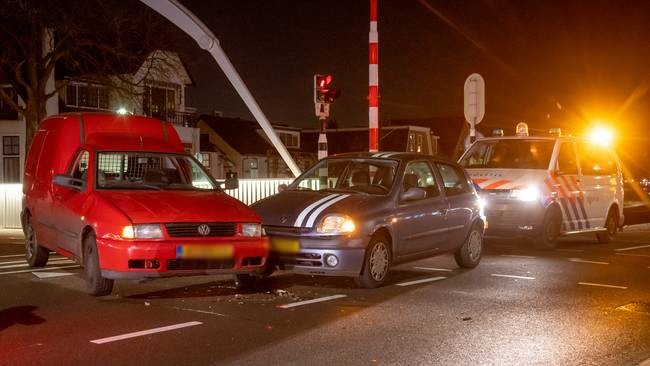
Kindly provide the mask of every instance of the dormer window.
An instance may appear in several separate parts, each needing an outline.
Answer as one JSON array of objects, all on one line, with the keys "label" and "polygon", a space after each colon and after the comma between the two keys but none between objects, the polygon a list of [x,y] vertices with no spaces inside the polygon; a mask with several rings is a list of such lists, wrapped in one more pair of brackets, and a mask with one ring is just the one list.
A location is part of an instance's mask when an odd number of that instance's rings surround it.
[{"label": "dormer window", "polygon": [[283,144],[288,148],[300,148],[300,135],[298,131],[281,131],[283,132],[278,132],[278,135]]}]

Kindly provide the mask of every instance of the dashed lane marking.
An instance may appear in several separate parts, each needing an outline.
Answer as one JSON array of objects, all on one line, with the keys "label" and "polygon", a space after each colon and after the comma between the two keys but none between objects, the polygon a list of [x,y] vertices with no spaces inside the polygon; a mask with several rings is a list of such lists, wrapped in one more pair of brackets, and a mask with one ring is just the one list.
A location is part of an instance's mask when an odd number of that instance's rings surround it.
[{"label": "dashed lane marking", "polygon": [[519,258],[532,259],[536,258],[535,256],[519,255],[515,255],[503,254],[499,256],[503,256],[501,257]]},{"label": "dashed lane marking", "polygon": [[519,279],[533,280],[537,279],[535,277],[525,276],[514,275],[502,274],[491,274],[491,276],[497,277],[501,277]]},{"label": "dashed lane marking", "polygon": [[10,258],[19,257],[23,257],[26,255],[24,254],[18,254],[16,255],[4,255],[0,256],[0,258]]},{"label": "dashed lane marking", "polygon": [[623,286],[611,285],[607,284],[603,284],[584,282],[578,282],[579,285],[592,286],[601,287],[612,288],[623,289],[627,289],[627,287]]},{"label": "dashed lane marking", "polygon": [[[24,260],[19,260],[17,261],[9,261],[3,262],[5,261],[0,261],[0,267],[1,265],[20,264],[26,264],[28,263]],[[48,260],[48,263],[64,261],[65,260],[71,260],[68,258],[63,257],[59,258],[52,258]]]},{"label": "dashed lane marking", "polygon": [[641,257],[650,257],[650,255],[642,254],[624,253],[614,253],[617,255],[624,256]]},{"label": "dashed lane marking", "polygon": [[451,272],[455,270],[451,269],[441,268],[425,267],[412,267],[415,269],[431,271],[436,271]]},{"label": "dashed lane marking", "polygon": [[[0,269],[3,269],[18,268],[31,266],[29,264],[25,263],[23,264],[4,265],[0,266]],[[64,264],[75,263],[74,261],[67,259],[64,260],[56,261],[56,262],[52,264]]]},{"label": "dashed lane marking", "polygon": [[60,266],[43,268],[35,269],[20,270],[14,271],[4,272],[0,272],[0,275],[16,274],[21,273],[37,272],[44,271],[59,269],[75,268],[79,268],[81,266],[77,265],[72,265],[68,266]]},{"label": "dashed lane marking", "polygon": [[203,324],[202,322],[194,321],[182,323],[156,328],[114,336],[100,339],[92,340],[89,342],[96,344],[101,344],[113,342],[142,336],[184,328]]},{"label": "dashed lane marking", "polygon": [[641,245],[643,246],[638,246],[622,248],[615,249],[615,251],[625,251],[639,249],[646,248],[650,248],[650,245]]},{"label": "dashed lane marking", "polygon": [[608,262],[594,261],[585,260],[580,258],[568,258],[569,261],[577,263],[582,263],[595,264],[606,265],[610,264]]},{"label": "dashed lane marking", "polygon": [[341,298],[347,297],[347,295],[341,294],[336,294],[338,295],[333,295],[315,299],[302,301],[280,305],[277,307],[284,309],[307,305],[321,302],[333,300]]},{"label": "dashed lane marking", "polygon": [[417,280],[406,282],[396,284],[396,286],[403,286],[401,287],[413,285],[430,282],[442,280],[448,278],[443,276],[438,276],[440,277],[434,277]]}]

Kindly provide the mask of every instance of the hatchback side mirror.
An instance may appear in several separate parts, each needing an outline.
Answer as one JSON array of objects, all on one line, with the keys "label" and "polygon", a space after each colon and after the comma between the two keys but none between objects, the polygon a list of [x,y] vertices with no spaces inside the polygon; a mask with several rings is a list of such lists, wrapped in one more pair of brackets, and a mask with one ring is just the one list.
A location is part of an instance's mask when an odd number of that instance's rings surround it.
[{"label": "hatchback side mirror", "polygon": [[53,184],[59,186],[68,188],[79,191],[82,191],[85,187],[86,182],[82,179],[74,178],[70,176],[62,174],[58,174],[53,176]]},{"label": "hatchback side mirror", "polygon": [[285,184],[280,184],[278,187],[278,192],[281,192],[287,189],[287,185]]},{"label": "hatchback side mirror", "polygon": [[227,172],[226,174],[226,178],[224,182],[224,189],[228,190],[237,189],[238,189],[239,183],[238,179],[237,174],[236,172]]},{"label": "hatchback side mirror", "polygon": [[400,200],[403,201],[410,201],[421,200],[425,198],[426,197],[426,193],[424,189],[417,187],[411,187],[406,191],[400,194]]}]

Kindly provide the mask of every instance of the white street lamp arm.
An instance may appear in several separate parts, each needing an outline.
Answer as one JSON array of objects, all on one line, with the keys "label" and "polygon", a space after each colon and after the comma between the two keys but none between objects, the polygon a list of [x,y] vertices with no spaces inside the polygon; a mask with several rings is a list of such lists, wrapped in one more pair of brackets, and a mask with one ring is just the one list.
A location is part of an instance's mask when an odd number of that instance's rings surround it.
[{"label": "white street lamp arm", "polygon": [[213,57],[236,90],[265,133],[284,161],[296,177],[302,173],[290,154],[277,135],[271,125],[247,87],[239,75],[221,47],[217,38],[196,16],[176,0],[140,0],[145,4],[159,13],[181,29],[196,41],[199,47],[209,52]]}]

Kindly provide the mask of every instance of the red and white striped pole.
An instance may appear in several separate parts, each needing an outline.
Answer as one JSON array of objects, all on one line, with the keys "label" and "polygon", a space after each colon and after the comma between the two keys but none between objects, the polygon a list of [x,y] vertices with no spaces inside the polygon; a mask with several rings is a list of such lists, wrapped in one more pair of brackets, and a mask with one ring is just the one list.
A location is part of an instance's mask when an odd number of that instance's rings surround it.
[{"label": "red and white striped pole", "polygon": [[379,99],[378,78],[378,41],[377,18],[377,0],[370,0],[370,21],[369,44],[369,93],[368,97],[369,103],[369,152],[378,152],[378,141],[379,133],[378,129],[379,113],[378,103]]}]

